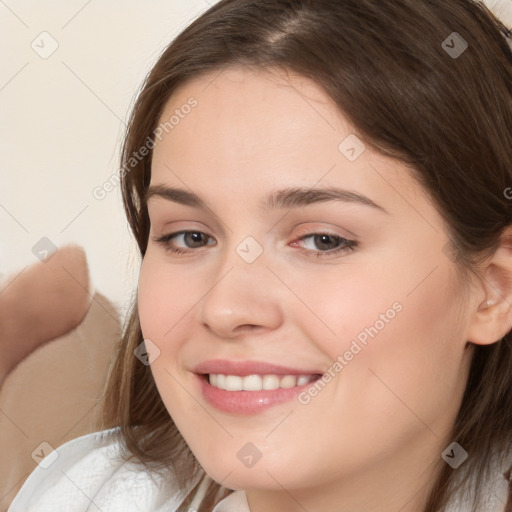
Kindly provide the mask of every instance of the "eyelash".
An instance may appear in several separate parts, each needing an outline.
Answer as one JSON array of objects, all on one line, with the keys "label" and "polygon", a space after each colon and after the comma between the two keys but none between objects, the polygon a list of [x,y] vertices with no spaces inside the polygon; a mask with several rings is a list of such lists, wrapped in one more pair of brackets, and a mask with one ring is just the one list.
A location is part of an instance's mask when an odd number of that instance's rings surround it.
[{"label": "eyelash", "polygon": [[[344,252],[350,252],[357,248],[359,244],[357,241],[351,240],[332,234],[319,232],[320,233],[311,233],[301,237],[296,241],[301,241],[308,238],[320,235],[331,237],[339,241],[342,245],[339,247],[325,251],[318,251],[307,249],[301,249],[302,252],[308,256],[318,257],[317,258],[335,255]],[[153,240],[164,247],[166,251],[175,254],[187,254],[198,249],[185,249],[173,247],[170,244],[171,239],[179,235],[190,233],[199,233],[208,237],[208,238],[212,238],[202,232],[198,231],[180,231],[160,236],[162,237],[152,237]]]}]

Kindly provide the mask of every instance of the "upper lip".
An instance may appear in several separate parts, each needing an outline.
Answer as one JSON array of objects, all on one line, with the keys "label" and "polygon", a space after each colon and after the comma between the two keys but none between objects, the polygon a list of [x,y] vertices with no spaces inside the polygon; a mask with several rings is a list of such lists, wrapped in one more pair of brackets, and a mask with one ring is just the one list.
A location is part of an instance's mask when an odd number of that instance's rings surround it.
[{"label": "upper lip", "polygon": [[193,372],[200,374],[213,374],[236,375],[240,376],[272,374],[281,375],[318,375],[323,373],[315,370],[291,368],[259,361],[234,361],[217,359],[203,362],[194,367]]}]

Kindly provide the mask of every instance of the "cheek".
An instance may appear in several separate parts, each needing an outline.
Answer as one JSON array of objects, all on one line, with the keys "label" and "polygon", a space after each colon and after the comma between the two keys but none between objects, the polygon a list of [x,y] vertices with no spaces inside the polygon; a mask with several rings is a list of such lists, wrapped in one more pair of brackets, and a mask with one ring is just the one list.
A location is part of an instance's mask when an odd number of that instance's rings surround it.
[{"label": "cheek", "polygon": [[[428,434],[430,429],[450,421],[457,410],[464,382],[462,365],[463,353],[462,332],[457,328],[456,299],[449,286],[450,276],[441,272],[424,283],[410,295],[398,298],[403,309],[373,337],[369,337],[359,353],[343,372],[340,384],[343,389],[341,396],[347,410],[359,411],[362,403],[371,413],[374,424],[383,425],[383,437],[392,438],[394,430],[401,430],[401,437],[405,438],[414,431]],[[355,411],[355,421],[364,427],[367,412],[363,411],[361,416]],[[366,435],[372,435],[370,428]]]},{"label": "cheek", "polygon": [[[383,273],[381,268],[347,274],[334,285],[332,281],[314,281],[320,285],[308,293],[308,304],[315,304],[314,311],[336,334],[321,335],[325,331],[312,329],[305,320],[301,325],[318,347],[329,356],[335,383],[332,389],[336,396],[331,409],[333,423],[346,425],[349,430],[356,424],[366,436],[374,435],[374,425],[392,425],[386,436],[391,439],[400,425],[404,434],[407,428],[426,430],[425,424],[432,425],[448,420],[457,408],[464,382],[462,326],[458,324],[457,293],[453,273],[448,265],[439,264],[435,272],[429,275],[432,269],[427,266],[406,266],[393,262]],[[343,414],[351,410],[350,422]],[[317,317],[315,326],[320,325]]]},{"label": "cheek", "polygon": [[354,340],[365,350],[371,343],[385,337],[390,325],[394,324],[403,313],[399,293],[386,281],[386,274],[374,269],[359,269],[354,266],[333,272],[307,272],[288,280],[294,283],[294,292],[302,301],[290,300],[289,304],[293,309],[288,311],[304,333],[306,338],[312,342],[333,361],[352,347],[357,352]]},{"label": "cheek", "polygon": [[159,332],[160,328],[159,323],[162,319],[160,312],[161,303],[160,296],[162,293],[162,287],[157,286],[157,281],[155,278],[154,265],[151,264],[151,261],[146,254],[143,260],[140,271],[138,285],[137,298],[138,310],[142,333],[144,338],[156,338],[155,334]]},{"label": "cheek", "polygon": [[144,338],[154,339],[159,345],[170,335],[174,326],[180,317],[184,316],[186,312],[184,305],[183,297],[185,292],[182,288],[180,281],[174,278],[171,273],[165,270],[165,265],[161,264],[155,256],[148,250],[141,266],[139,277],[137,297],[138,308],[141,327]]},{"label": "cheek", "polygon": [[[178,321],[178,315],[182,316],[184,312],[179,313],[183,307],[183,303],[178,298],[184,294],[179,290],[179,286],[166,270],[164,265],[148,250],[141,265],[138,284],[137,299],[139,316],[143,339],[152,341],[158,348],[158,356],[153,359],[150,368],[159,393],[169,413],[182,409],[186,404],[180,402],[179,388],[176,383],[176,379],[180,379],[176,369],[176,363],[178,359],[179,343],[176,343],[176,330],[172,330]],[[146,344],[147,350],[151,349]]]},{"label": "cheek", "polygon": [[172,377],[181,381],[184,373],[182,366],[182,350],[190,334],[190,321],[193,305],[199,300],[195,297],[200,295],[200,290],[196,291],[192,281],[174,270],[170,270],[166,264],[155,254],[148,250],[142,263],[139,276],[137,299],[139,316],[142,334],[145,340],[150,340],[158,349],[158,355],[151,364],[151,370],[164,400],[169,396],[173,396],[172,390],[176,390],[177,382]]}]

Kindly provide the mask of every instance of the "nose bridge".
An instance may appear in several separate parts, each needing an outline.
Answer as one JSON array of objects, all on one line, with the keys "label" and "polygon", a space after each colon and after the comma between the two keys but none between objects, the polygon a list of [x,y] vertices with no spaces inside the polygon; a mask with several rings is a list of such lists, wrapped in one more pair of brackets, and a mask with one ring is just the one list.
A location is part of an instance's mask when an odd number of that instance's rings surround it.
[{"label": "nose bridge", "polygon": [[242,282],[249,286],[253,286],[256,282],[260,282],[271,274],[266,266],[270,263],[268,260],[268,252],[264,248],[264,242],[261,235],[258,240],[252,235],[241,236],[233,231],[227,238],[227,242],[224,248],[220,253],[217,262],[215,283],[219,283],[230,275],[231,279],[236,276],[235,280],[231,285],[236,285],[237,279],[239,283],[238,290],[242,291]]},{"label": "nose bridge", "polygon": [[200,321],[208,326],[220,336],[225,337],[233,336],[238,327],[246,325],[268,328],[272,329],[277,327],[282,320],[281,306],[276,294],[276,281],[271,271],[267,268],[268,260],[262,244],[255,237],[248,235],[238,243],[229,244],[219,259],[214,278],[199,307]]}]

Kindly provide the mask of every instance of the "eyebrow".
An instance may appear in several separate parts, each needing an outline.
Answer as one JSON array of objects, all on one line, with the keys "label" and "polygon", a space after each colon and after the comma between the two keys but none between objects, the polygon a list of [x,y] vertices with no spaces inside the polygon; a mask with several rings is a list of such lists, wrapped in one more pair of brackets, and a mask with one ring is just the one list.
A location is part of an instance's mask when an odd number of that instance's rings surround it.
[{"label": "eyebrow", "polygon": [[[283,208],[298,208],[329,201],[339,201],[364,205],[381,211],[389,215],[389,213],[385,208],[369,198],[358,193],[336,187],[310,188],[302,188],[290,187],[284,189],[271,192],[260,203],[260,207],[265,210]],[[144,196],[144,200],[146,204],[151,197],[159,197],[180,204],[202,209],[209,209],[206,203],[199,196],[192,192],[183,189],[167,186],[162,184],[158,184],[149,187]]]}]

